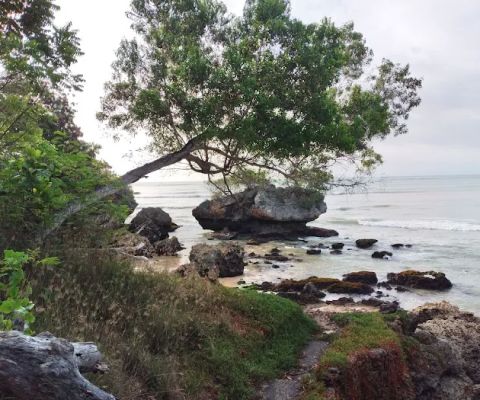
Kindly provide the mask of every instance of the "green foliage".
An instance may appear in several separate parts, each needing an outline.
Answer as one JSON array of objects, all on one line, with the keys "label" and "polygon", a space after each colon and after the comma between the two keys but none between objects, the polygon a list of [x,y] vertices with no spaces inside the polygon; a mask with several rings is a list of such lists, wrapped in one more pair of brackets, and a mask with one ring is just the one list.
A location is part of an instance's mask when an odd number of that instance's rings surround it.
[{"label": "green foliage", "polygon": [[[80,89],[81,77],[71,73],[71,67],[81,53],[76,34],[69,25],[59,28],[54,25],[54,14],[58,7],[50,0],[3,0],[0,21],[0,212],[2,216],[0,223],[0,251],[7,248],[23,249],[36,247],[41,244],[42,234],[54,221],[56,214],[67,208],[73,200],[82,201],[102,186],[120,184],[110,172],[106,164],[95,159],[96,148],[78,140],[81,133],[73,120],[74,112],[67,99],[66,89]],[[96,209],[88,208],[75,222],[78,227],[89,215],[111,213],[116,218],[124,218],[126,211],[123,207],[117,207],[110,199],[97,205]]]},{"label": "green foliage", "polygon": [[181,279],[171,274],[134,271],[131,266],[111,259],[104,253],[92,254],[70,251],[66,258],[62,256],[62,267],[53,269],[35,269],[31,277],[34,301],[43,311],[37,315],[36,327],[73,340],[92,340],[100,344],[111,368],[108,374],[95,378],[97,383],[121,398],[136,398],[140,392],[146,398],[166,399],[180,392],[190,399],[220,398],[233,400],[250,399],[256,384],[261,380],[274,377],[283,370],[294,365],[299,351],[314,329],[314,323],[306,317],[299,306],[287,300],[272,295],[226,288],[200,279]]},{"label": "green foliage", "polygon": [[58,260],[54,257],[46,258],[36,262],[34,257],[24,252],[16,252],[12,250],[5,250],[3,259],[0,263],[0,330],[9,330],[14,327],[14,323],[23,325],[23,328],[26,333],[31,333],[31,325],[35,321],[35,317],[33,313],[34,304],[29,297],[31,293],[31,288],[27,283],[24,268],[27,263],[33,263],[44,266],[58,264]]},{"label": "green foliage", "polygon": [[410,76],[409,68],[384,60],[373,77],[366,74],[373,55],[361,34],[355,31],[352,24],[337,26],[326,18],[318,23],[306,24],[291,17],[289,1],[283,0],[248,0],[241,18],[228,15],[225,5],[215,0],[168,0],[160,2],[152,0],[133,0],[130,15],[137,38],[123,41],[118,51],[112,80],[108,83],[99,118],[115,128],[121,128],[134,134],[139,128],[144,128],[152,138],[152,148],[161,153],[176,151],[192,138],[198,138],[197,150],[187,159],[192,170],[213,176],[223,175],[223,181],[246,178],[245,170],[266,171],[271,178],[279,178],[288,183],[322,189],[332,180],[331,165],[339,160],[354,160],[359,170],[368,171],[382,159],[370,148],[373,139],[406,132],[405,122],[410,112],[420,101],[417,93],[422,81]]}]

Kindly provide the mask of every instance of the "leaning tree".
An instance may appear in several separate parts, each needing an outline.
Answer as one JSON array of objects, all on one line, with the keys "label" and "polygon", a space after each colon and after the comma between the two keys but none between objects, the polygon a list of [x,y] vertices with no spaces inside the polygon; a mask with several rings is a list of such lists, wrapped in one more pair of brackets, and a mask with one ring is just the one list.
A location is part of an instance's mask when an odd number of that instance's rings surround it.
[{"label": "leaning tree", "polygon": [[350,24],[338,27],[327,19],[309,25],[291,17],[289,0],[247,0],[242,16],[234,17],[228,13],[224,4],[215,0],[133,0],[129,14],[135,34],[133,40],[122,40],[113,69],[113,78],[106,85],[106,91],[98,117],[112,128],[131,134],[145,132],[151,139],[150,148],[162,157],[125,174],[124,183],[131,183],[149,173],[184,159],[192,170],[207,175],[210,181],[219,176],[227,189],[229,182],[279,178],[285,183],[321,189],[333,180],[332,165],[342,160],[352,161],[360,170],[367,170],[382,160],[372,147],[372,139],[407,133],[406,121],[411,110],[421,103],[417,93],[422,81],[410,75],[409,66],[401,66],[385,59],[376,69],[371,64],[373,53],[365,44],[363,36]]},{"label": "leaning tree", "polygon": [[[151,137],[151,148],[159,157],[126,173],[120,180],[122,184],[131,184],[150,173],[181,161],[187,162],[191,170],[207,175],[210,181],[223,182],[220,188],[228,190],[232,182],[263,182],[279,177],[283,183],[321,190],[334,180],[331,166],[342,160],[350,161],[361,170],[368,170],[382,160],[372,147],[373,139],[407,133],[406,121],[412,109],[421,103],[417,93],[422,81],[412,77],[408,67],[385,60],[375,68],[371,65],[373,53],[366,45],[363,36],[350,24],[339,27],[327,19],[309,25],[291,17],[289,0],[247,0],[242,17],[229,15],[224,5],[216,0],[132,0],[130,17],[135,35],[132,40],[123,40],[118,50],[111,81],[107,83],[99,119],[118,132],[133,135],[143,132]],[[122,189],[122,185],[101,185],[89,196],[73,201],[55,215],[49,227],[39,237],[39,241],[53,232],[71,216],[93,203]]]}]

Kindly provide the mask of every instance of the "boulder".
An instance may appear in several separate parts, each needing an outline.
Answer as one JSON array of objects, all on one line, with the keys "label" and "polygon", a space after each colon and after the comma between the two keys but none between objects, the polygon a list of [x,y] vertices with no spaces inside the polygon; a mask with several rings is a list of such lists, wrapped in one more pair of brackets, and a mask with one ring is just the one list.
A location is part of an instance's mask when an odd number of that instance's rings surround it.
[{"label": "boulder", "polygon": [[121,252],[131,255],[136,256],[141,256],[150,258],[155,255],[155,249],[148,239],[142,236],[123,230],[116,233],[110,247],[114,248]]},{"label": "boulder", "polygon": [[377,277],[375,272],[369,271],[359,271],[357,272],[353,272],[343,275],[343,281],[352,282],[358,282],[373,285],[377,283],[378,281]]},{"label": "boulder", "polygon": [[323,195],[315,191],[298,188],[278,188],[271,185],[269,186],[252,188],[236,194],[205,201],[193,210],[192,214],[204,229],[210,229],[216,231],[227,229],[232,232],[237,232],[244,236],[255,236],[259,237],[296,239],[300,236],[328,236],[337,235],[337,232],[320,228],[307,227],[306,223],[314,220],[327,211]]},{"label": "boulder", "polygon": [[422,272],[411,270],[407,270],[399,273],[391,273],[387,274],[387,283],[392,284],[399,285],[418,289],[437,290],[443,290],[450,289],[452,285],[451,281],[447,279],[444,273],[432,271]]},{"label": "boulder", "polygon": [[155,246],[155,251],[158,255],[163,256],[174,256],[178,254],[176,253],[184,249],[185,249],[180,243],[176,237],[173,237],[171,238],[164,239],[155,243],[154,248]]},{"label": "boulder", "polygon": [[403,248],[404,246],[404,244],[400,243],[394,243],[396,244],[392,244],[391,247],[397,249]]},{"label": "boulder", "polygon": [[206,271],[218,269],[218,277],[230,277],[242,275],[244,270],[244,250],[240,245],[228,242],[215,245],[197,244],[192,247],[189,258],[191,263],[197,266],[197,271],[202,271],[201,275],[205,275]]},{"label": "boulder", "polygon": [[187,263],[189,264],[184,264],[179,267],[176,271],[179,275],[183,277],[198,276],[208,278],[210,281],[215,282],[219,279],[219,268],[216,264],[208,267],[194,263]]},{"label": "boulder", "polygon": [[388,259],[388,258],[393,256],[394,255],[390,252],[386,251],[376,251],[372,254],[372,258],[381,259]]},{"label": "boulder", "polygon": [[376,243],[379,241],[375,239],[359,239],[355,241],[357,247],[363,249],[367,249],[371,247]]},{"label": "boulder", "polygon": [[151,243],[153,244],[160,240],[168,238],[170,232],[172,232],[178,228],[178,225],[174,224],[170,216],[160,208],[156,207],[148,207],[142,209],[132,220],[129,226],[130,231],[148,238]]},{"label": "boulder", "polygon": [[335,250],[342,250],[344,246],[344,243],[333,243],[331,246],[332,249]]}]

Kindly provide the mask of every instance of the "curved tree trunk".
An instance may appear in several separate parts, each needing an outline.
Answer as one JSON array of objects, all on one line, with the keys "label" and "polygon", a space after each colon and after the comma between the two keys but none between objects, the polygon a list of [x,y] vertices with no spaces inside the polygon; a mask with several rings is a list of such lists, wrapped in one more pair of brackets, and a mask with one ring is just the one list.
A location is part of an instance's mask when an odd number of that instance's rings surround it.
[{"label": "curved tree trunk", "polygon": [[47,229],[43,230],[37,237],[35,241],[37,245],[41,244],[44,240],[54,232],[71,216],[86,208],[88,206],[104,198],[114,194],[122,190],[125,186],[136,182],[148,174],[174,164],[186,158],[191,153],[195,151],[201,139],[197,136],[189,141],[178,151],[168,154],[134,169],[129,171],[120,177],[121,182],[125,185],[110,185],[102,187],[98,189],[85,199],[72,202],[63,210],[56,214],[52,222]]},{"label": "curved tree trunk", "polygon": [[19,331],[0,332],[0,395],[12,396],[16,400],[115,400],[114,396],[103,391],[91,383],[82,376],[80,372],[102,372],[106,370],[106,366],[101,363],[101,355],[94,343],[71,343],[64,339],[57,338],[49,333],[43,333],[34,337],[25,335]]}]

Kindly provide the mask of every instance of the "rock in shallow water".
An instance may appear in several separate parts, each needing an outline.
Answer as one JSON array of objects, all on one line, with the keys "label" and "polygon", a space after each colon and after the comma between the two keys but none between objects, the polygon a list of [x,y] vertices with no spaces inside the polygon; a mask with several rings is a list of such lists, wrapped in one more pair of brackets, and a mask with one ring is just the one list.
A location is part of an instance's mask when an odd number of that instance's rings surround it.
[{"label": "rock in shallow water", "polygon": [[435,290],[443,290],[450,289],[452,286],[451,280],[447,279],[444,273],[432,271],[422,272],[411,270],[407,270],[399,273],[389,273],[387,276],[387,283],[420,289]]},{"label": "rock in shallow water", "polygon": [[356,272],[353,272],[343,275],[343,280],[349,282],[359,282],[373,285],[377,283],[378,281],[377,277],[375,272],[369,271],[360,271]]},{"label": "rock in shallow water", "polygon": [[277,188],[273,186],[265,187],[248,189],[242,192],[212,200],[207,200],[194,209],[192,213],[204,229],[210,229],[216,231],[220,231],[227,228],[231,231],[246,235],[265,237],[271,237],[294,238],[300,236],[331,236],[338,235],[336,231],[313,227],[307,227],[306,223],[314,220],[327,211],[323,195],[318,192],[299,188]]},{"label": "rock in shallow water", "polygon": [[376,243],[379,241],[375,239],[357,239],[355,243],[357,247],[363,249],[367,249],[371,247]]},{"label": "rock in shallow water", "polygon": [[390,259],[388,258],[393,256],[394,255],[390,252],[386,251],[376,251],[372,254],[372,258],[379,259]]}]

